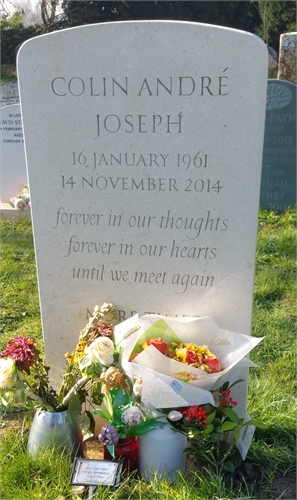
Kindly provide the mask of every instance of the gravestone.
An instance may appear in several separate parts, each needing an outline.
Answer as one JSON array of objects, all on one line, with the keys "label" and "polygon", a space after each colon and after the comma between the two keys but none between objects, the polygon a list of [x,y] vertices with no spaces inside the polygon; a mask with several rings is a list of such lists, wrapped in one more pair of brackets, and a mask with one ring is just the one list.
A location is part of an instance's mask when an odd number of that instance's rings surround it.
[{"label": "gravestone", "polygon": [[266,112],[265,131],[263,157],[260,204],[261,208],[272,209],[278,212],[283,212],[290,206],[296,206],[296,85],[292,83],[282,80],[268,80],[268,86]]},{"label": "gravestone", "polygon": [[19,103],[14,105],[6,106],[0,109],[0,139],[1,143],[0,182],[0,197],[1,203],[9,203],[10,199],[18,194],[23,190],[24,186],[28,184],[27,175],[23,135],[21,115]]},{"label": "gravestone", "polygon": [[292,83],[297,84],[297,32],[292,32],[280,35],[279,63],[278,72],[278,79],[286,80]]},{"label": "gravestone", "polygon": [[19,98],[18,85],[17,81],[9,81],[0,85],[0,108],[4,107],[5,106],[19,103]]},{"label": "gravestone", "polygon": [[[53,376],[59,381],[65,353],[75,347],[79,333],[96,303],[113,302],[120,311],[120,320],[135,314],[156,313],[171,316],[212,316],[221,328],[250,334],[253,293],[253,284],[266,98],[268,56],[265,44],[254,35],[221,27],[185,22],[146,21],[109,23],[78,27],[41,36],[25,42],[19,51],[18,68],[33,218],[45,351]],[[237,398],[245,407],[247,384],[238,384]]]}]

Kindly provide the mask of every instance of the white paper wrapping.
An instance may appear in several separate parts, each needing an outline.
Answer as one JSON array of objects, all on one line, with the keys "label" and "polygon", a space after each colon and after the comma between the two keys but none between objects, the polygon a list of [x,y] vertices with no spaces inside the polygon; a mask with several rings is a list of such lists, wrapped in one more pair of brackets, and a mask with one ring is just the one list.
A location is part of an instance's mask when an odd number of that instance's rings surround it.
[{"label": "white paper wrapping", "polygon": [[[226,379],[231,383],[237,380],[239,372],[243,366],[256,366],[245,356],[263,339],[248,336],[240,333],[222,330],[211,317],[193,318],[185,318],[167,317],[156,315],[147,315],[140,317],[136,315],[115,327],[115,343],[121,348],[120,361],[124,370],[131,379],[142,376],[142,403],[148,407],[159,408],[177,407],[209,403],[214,404],[212,395],[209,391],[220,386]],[[140,353],[133,361],[129,362],[130,356],[136,344],[152,325],[156,325],[153,336],[163,338],[166,343],[173,340],[172,336],[173,332],[177,335],[181,342],[195,343],[197,345],[206,345],[219,359],[223,368],[222,372],[209,374],[204,371],[176,361],[169,358],[160,353],[154,346],[150,346]],[[175,378],[176,372],[188,372],[200,378],[186,383]]]}]

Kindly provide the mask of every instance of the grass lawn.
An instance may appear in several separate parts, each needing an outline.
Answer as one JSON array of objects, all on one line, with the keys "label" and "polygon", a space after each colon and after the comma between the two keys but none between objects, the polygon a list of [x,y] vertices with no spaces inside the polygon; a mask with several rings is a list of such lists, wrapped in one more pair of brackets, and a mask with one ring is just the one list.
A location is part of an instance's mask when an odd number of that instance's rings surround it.
[{"label": "grass lawn", "polygon": [[[249,382],[248,410],[252,418],[260,420],[267,424],[267,430],[256,430],[246,461],[246,466],[239,478],[220,477],[207,470],[189,471],[184,475],[179,475],[174,483],[156,478],[149,482],[135,477],[124,477],[119,488],[99,487],[92,499],[162,499],[187,500],[249,499],[296,498],[294,485],[296,416],[296,348],[295,341],[296,319],[296,210],[291,209],[281,216],[269,211],[260,211],[259,221],[252,335],[265,338],[250,355],[259,368],[251,370]],[[42,349],[42,337],[31,221],[1,221],[1,326],[0,349],[4,348],[8,339],[15,334],[25,334],[36,339]],[[32,414],[25,411],[17,426],[10,425],[9,415],[1,407],[1,476],[0,483],[1,499],[21,500],[26,499],[59,500],[83,497],[72,494],[69,483],[72,466],[70,457],[62,457],[53,449],[34,462],[26,453],[26,445]]]}]

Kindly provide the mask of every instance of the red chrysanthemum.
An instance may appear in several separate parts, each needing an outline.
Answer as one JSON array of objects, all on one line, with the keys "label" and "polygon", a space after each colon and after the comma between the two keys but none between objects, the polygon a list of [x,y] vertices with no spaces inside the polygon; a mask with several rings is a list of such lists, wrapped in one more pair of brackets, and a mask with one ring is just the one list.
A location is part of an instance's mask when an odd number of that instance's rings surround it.
[{"label": "red chrysanthemum", "polygon": [[35,363],[38,358],[38,351],[35,345],[35,340],[31,338],[24,336],[16,336],[11,340],[9,340],[5,350],[0,353],[0,357],[10,357],[14,359],[17,367],[20,371],[24,371],[29,373],[30,367]]}]

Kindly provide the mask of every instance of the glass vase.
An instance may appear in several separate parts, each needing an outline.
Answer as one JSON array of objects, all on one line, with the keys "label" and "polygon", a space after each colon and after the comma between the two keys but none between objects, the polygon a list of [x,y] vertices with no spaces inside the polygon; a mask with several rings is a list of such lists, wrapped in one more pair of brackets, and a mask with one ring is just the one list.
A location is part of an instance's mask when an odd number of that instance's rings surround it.
[{"label": "glass vase", "polygon": [[[123,472],[130,472],[138,470],[139,455],[138,446],[138,442],[136,438],[132,436],[120,439],[114,449],[115,451],[115,460],[123,460]],[[109,452],[107,447],[108,446],[104,445],[104,459],[112,460],[113,458]]]},{"label": "glass vase", "polygon": [[30,430],[27,448],[29,455],[35,458],[39,451],[48,449],[50,447],[55,447],[60,449],[62,453],[71,453],[72,459],[76,456],[84,456],[83,439],[81,431],[72,418],[68,411],[56,412],[52,412],[41,410],[37,410],[34,417]]}]

